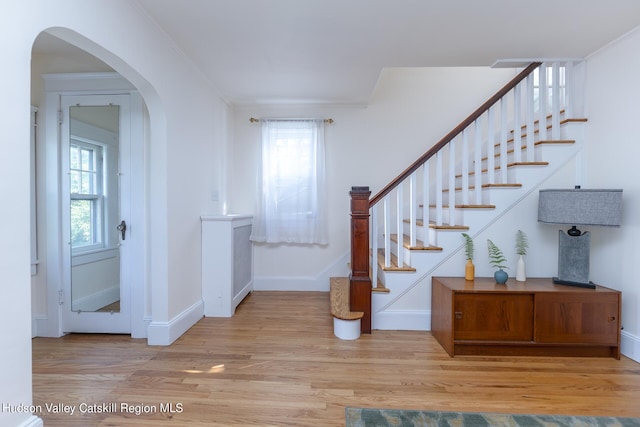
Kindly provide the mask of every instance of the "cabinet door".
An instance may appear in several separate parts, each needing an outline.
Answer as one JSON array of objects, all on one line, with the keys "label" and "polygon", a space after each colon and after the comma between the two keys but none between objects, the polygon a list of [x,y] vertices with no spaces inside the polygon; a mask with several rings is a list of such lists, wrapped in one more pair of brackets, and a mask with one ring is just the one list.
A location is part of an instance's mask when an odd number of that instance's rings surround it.
[{"label": "cabinet door", "polygon": [[535,322],[536,341],[550,343],[566,343],[605,344],[614,345],[618,344],[619,324],[619,296],[615,293],[591,292],[583,293],[541,293],[536,295]]},{"label": "cabinet door", "polygon": [[454,340],[531,341],[533,337],[533,294],[512,294],[488,293],[486,294],[456,294],[454,305]]}]

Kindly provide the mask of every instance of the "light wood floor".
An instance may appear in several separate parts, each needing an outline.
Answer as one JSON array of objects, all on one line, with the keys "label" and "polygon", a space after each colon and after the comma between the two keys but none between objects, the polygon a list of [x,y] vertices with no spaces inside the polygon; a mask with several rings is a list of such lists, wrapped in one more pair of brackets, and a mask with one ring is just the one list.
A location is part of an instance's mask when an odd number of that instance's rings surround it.
[{"label": "light wood floor", "polygon": [[[63,403],[71,405],[117,402],[117,412],[77,415],[56,415],[45,410],[40,415],[47,426],[284,426],[343,426],[345,406],[414,409],[640,417],[640,364],[626,358],[616,359],[449,357],[428,332],[376,331],[355,341],[341,341],[333,336],[328,293],[254,292],[241,304],[233,318],[204,318],[170,347],[149,347],[144,340],[133,340],[126,336],[70,335],[60,339],[37,338],[33,340],[33,374],[34,404]],[[135,415],[120,412],[120,403],[147,405],[159,413]],[[169,413],[160,404],[172,403],[179,412]]]}]

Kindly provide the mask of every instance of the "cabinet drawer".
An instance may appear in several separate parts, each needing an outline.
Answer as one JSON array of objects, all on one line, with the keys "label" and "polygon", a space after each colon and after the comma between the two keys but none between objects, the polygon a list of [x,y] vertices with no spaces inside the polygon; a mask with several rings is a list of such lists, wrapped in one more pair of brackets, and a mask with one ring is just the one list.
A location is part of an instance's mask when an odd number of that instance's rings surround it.
[{"label": "cabinet drawer", "polygon": [[592,293],[590,294],[542,294],[536,295],[535,321],[535,336],[537,342],[552,343],[617,344],[619,333],[619,295],[612,293]]},{"label": "cabinet drawer", "polygon": [[502,294],[498,293],[486,294],[474,293],[470,294],[456,294],[454,302],[454,340],[529,341],[533,340],[533,314],[534,300],[532,294]]}]

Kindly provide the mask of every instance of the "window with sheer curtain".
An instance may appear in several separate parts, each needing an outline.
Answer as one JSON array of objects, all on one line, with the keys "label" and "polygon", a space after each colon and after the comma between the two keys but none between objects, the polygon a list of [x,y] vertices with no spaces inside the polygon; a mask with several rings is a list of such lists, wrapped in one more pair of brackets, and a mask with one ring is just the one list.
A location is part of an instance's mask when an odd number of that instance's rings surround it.
[{"label": "window with sheer curtain", "polygon": [[258,177],[258,185],[257,212],[255,216],[251,240],[255,242],[278,243],[327,244],[324,154],[324,120],[262,120],[262,159]]}]

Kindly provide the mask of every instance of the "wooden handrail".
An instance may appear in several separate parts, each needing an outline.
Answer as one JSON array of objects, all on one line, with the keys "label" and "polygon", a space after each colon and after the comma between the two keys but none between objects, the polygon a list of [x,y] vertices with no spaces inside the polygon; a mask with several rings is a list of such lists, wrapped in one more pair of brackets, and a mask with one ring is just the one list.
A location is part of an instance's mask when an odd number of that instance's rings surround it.
[{"label": "wooden handrail", "polygon": [[381,200],[396,187],[445,146],[466,128],[474,122],[483,114],[523,80],[532,72],[541,65],[541,62],[534,62],[529,65],[501,89],[483,104],[438,142],[393,180],[388,184],[369,201],[369,207],[373,206]]}]

